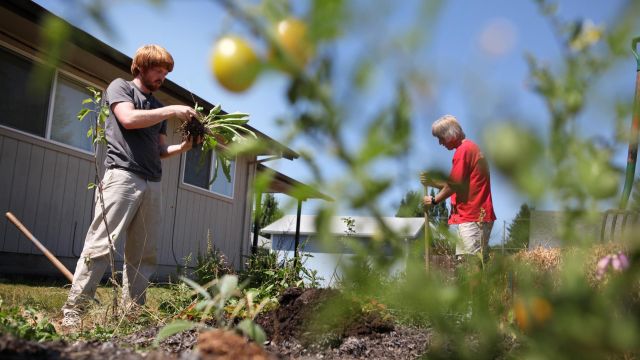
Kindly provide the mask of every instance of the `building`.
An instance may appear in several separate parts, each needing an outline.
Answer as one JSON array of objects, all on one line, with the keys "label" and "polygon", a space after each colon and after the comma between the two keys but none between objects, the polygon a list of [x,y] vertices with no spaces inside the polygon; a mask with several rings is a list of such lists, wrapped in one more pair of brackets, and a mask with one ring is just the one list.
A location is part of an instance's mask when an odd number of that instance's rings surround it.
[{"label": "building", "polygon": [[[345,238],[352,240],[364,242],[373,241],[374,237],[380,232],[376,219],[369,217],[361,217],[335,216],[331,218],[330,232],[336,243],[331,244],[324,244],[318,239],[316,231],[316,217],[311,215],[302,215],[298,217],[291,215],[286,215],[262,229],[262,233],[270,235],[271,239],[272,250],[277,252],[284,258],[295,257],[296,247],[300,253],[311,255],[303,258],[304,264],[307,268],[317,271],[319,276],[323,278],[321,286],[333,286],[343,273],[341,265],[347,263],[354,253],[352,249],[343,242]],[[410,218],[386,217],[382,219],[386,226],[401,237],[406,251],[411,242],[423,238],[424,218]],[[404,265],[399,263],[395,266],[395,270],[402,270]]]},{"label": "building", "polygon": [[[579,221],[569,217],[567,213],[560,211],[554,211],[532,210],[530,220],[529,249],[540,247],[553,248],[571,246],[575,244],[605,243],[615,241],[621,241],[635,234],[640,224],[640,212],[633,210],[626,211],[620,210],[608,210],[602,213],[595,213],[588,217],[581,217]],[[563,228],[568,222],[570,225],[575,237],[567,241],[562,239]]]},{"label": "building", "polygon": [[[72,271],[81,252],[85,235],[93,215],[94,191],[87,188],[96,178],[92,145],[86,134],[90,123],[75,120],[83,99],[90,97],[87,85],[103,91],[114,78],[130,78],[131,58],[69,24],[70,34],[59,57],[55,57],[55,67],[50,67],[47,60],[53,56],[48,50],[42,24],[55,16],[34,2],[19,0],[0,1],[0,212],[0,273],[59,275],[40,253],[3,215],[10,211],[56,256]],[[270,145],[261,152],[236,158],[232,167],[230,183],[221,174],[211,186],[213,157],[207,157],[204,167],[197,166],[200,154],[197,150],[163,161],[164,225],[158,252],[158,276],[163,277],[173,272],[189,256],[205,250],[208,237],[212,239],[214,246],[223,252],[236,268],[240,268],[251,247],[252,182],[258,170],[259,157],[295,159],[299,156],[293,151],[253,128],[248,127]],[[212,104],[167,79],[162,89],[155,94],[163,104],[182,104],[192,106],[194,101],[208,110]],[[284,191],[300,183],[274,171],[275,176],[270,191]],[[173,121],[169,121],[168,136],[171,143],[180,142]],[[124,239],[120,238],[118,251],[121,255]],[[102,172],[103,162],[100,157],[98,172]],[[278,177],[291,180],[286,183],[279,182]],[[260,164],[262,171],[268,169]]]}]

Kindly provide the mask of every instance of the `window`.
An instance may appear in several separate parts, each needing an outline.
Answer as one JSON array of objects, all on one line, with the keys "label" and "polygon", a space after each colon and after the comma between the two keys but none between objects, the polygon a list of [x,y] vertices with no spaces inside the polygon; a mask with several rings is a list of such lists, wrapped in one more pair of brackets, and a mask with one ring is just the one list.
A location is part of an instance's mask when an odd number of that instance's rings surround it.
[{"label": "window", "polygon": [[36,67],[34,62],[26,58],[8,51],[0,47],[0,124],[36,135],[44,137],[45,133],[51,87],[54,72],[50,71],[35,71],[43,69]]},{"label": "window", "polygon": [[[205,156],[200,149],[193,149],[187,152],[183,177],[184,183],[198,187],[217,194],[231,198],[233,197],[235,173],[235,161],[231,161],[230,178],[229,182],[220,167],[218,170],[217,178],[211,184],[215,171],[215,162],[216,158],[215,153],[208,152]],[[204,156],[203,160],[200,159]]]},{"label": "window", "polygon": [[92,124],[93,120],[91,116],[87,116],[83,121],[78,121],[76,115],[81,108],[82,101],[92,96],[85,86],[64,76],[59,75],[56,82],[51,123],[50,134],[51,139],[89,152],[93,151],[91,139],[87,137],[87,133]]},{"label": "window", "polygon": [[92,95],[87,89],[85,84],[52,68],[47,69],[41,63],[7,49],[0,46],[0,125],[6,126],[51,140],[88,152],[93,152],[91,139],[87,138],[87,133],[92,122],[89,116],[83,122],[78,121],[76,115],[82,107],[82,101]]}]

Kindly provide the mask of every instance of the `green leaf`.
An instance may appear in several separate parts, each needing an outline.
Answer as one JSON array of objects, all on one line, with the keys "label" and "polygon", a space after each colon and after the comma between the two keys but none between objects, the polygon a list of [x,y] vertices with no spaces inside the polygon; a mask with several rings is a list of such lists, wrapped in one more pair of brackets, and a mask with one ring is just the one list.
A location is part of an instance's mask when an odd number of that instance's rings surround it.
[{"label": "green leaf", "polygon": [[92,98],[88,98],[82,101],[82,103],[83,105],[88,104],[93,102],[93,99]]},{"label": "green leaf", "polygon": [[215,117],[218,119],[233,119],[248,118],[249,116],[249,114],[245,113],[233,112],[235,113],[230,113],[223,115],[219,115]]},{"label": "green leaf", "polygon": [[90,111],[90,109],[84,108],[77,113],[77,117],[79,121],[82,121]]},{"label": "green leaf", "polygon": [[209,115],[210,116],[214,116],[218,114],[221,110],[221,104],[219,104],[210,110]]},{"label": "green leaf", "polygon": [[244,319],[235,327],[239,330],[245,335],[254,341],[261,346],[263,345],[267,338],[265,333],[263,329],[258,325],[249,319]]},{"label": "green leaf", "polygon": [[196,326],[196,323],[184,320],[177,320],[162,328],[158,333],[154,342],[155,347],[163,340],[171,336],[186,330],[188,330]]},{"label": "green leaf", "polygon": [[203,287],[197,283],[192,280],[185,277],[180,277],[183,282],[184,282],[200,294],[205,298],[210,300],[211,296],[207,290]]},{"label": "green leaf", "polygon": [[205,153],[208,151],[212,151],[215,150],[218,142],[217,141],[214,137],[205,135],[205,137],[202,146],[202,152]]},{"label": "green leaf", "polygon": [[90,127],[87,132],[87,137],[90,138],[92,137],[93,133],[93,127]]}]

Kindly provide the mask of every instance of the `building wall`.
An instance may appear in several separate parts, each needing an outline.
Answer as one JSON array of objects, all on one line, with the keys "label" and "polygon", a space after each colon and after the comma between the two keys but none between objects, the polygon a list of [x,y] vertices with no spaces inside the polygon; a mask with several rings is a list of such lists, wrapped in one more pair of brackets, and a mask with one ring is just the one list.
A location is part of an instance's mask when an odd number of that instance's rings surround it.
[{"label": "building wall", "polygon": [[[13,260],[4,262],[0,260],[0,273],[13,271],[21,265],[16,254],[28,254],[39,255],[39,251],[3,216],[9,210],[20,219],[43,244],[73,270],[93,214],[94,191],[86,188],[94,179],[95,173],[92,155],[41,137],[0,125],[0,210],[3,215],[0,219],[0,258],[4,255]],[[163,160],[163,190],[164,210],[163,237],[159,243],[158,260],[160,273],[170,273],[189,255],[195,256],[206,249],[208,232],[214,245],[222,250],[236,268],[241,268],[243,254],[249,250],[249,222],[250,216],[249,179],[253,178],[255,167],[255,157],[237,158],[233,198],[225,197],[182,183],[184,155]],[[120,77],[127,79],[131,77],[126,71],[70,43],[66,55],[60,62],[59,69],[65,73],[103,90],[111,80]],[[38,53],[39,27],[0,6],[0,46],[35,60],[41,57]],[[167,133],[170,143],[179,143],[180,135],[175,132],[176,122],[169,121]],[[178,104],[182,102],[160,91],[156,95],[164,104]],[[119,241],[118,252],[122,254],[123,236]],[[54,268],[42,270],[57,273]],[[99,158],[101,173],[103,161]]]},{"label": "building wall", "polygon": [[638,226],[640,223],[640,219],[637,212],[628,212],[626,218],[624,214],[609,214],[611,215],[599,214],[591,219],[585,219],[579,222],[572,223],[571,226],[577,238],[567,241],[562,239],[560,234],[562,229],[561,226],[565,220],[565,213],[557,211],[543,211],[535,210],[531,212],[529,248],[542,247],[553,247],[572,246],[571,242],[590,243],[615,241],[619,241],[633,233],[637,233]]}]

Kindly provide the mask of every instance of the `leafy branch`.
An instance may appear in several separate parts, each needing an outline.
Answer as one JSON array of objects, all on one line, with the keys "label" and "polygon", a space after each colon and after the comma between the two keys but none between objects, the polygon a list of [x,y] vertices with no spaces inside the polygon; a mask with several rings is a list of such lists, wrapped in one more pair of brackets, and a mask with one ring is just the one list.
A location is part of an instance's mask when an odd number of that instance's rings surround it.
[{"label": "leafy branch", "polygon": [[104,223],[108,238],[109,248],[109,256],[111,272],[110,282],[113,284],[113,296],[112,303],[115,314],[118,307],[117,295],[119,286],[115,278],[116,271],[115,262],[115,248],[113,242],[115,234],[112,235],[106,217],[106,211],[102,184],[99,178],[100,171],[97,160],[98,146],[107,144],[105,133],[105,124],[110,112],[108,107],[103,100],[101,92],[91,87],[86,88],[92,93],[92,97],[86,99],[82,101],[82,109],[78,112],[77,117],[79,121],[83,121],[88,115],[92,114],[92,123],[87,133],[87,137],[91,138],[94,149],[94,161],[95,174],[94,183],[89,184],[88,189],[97,188],[101,207],[102,219]]}]

